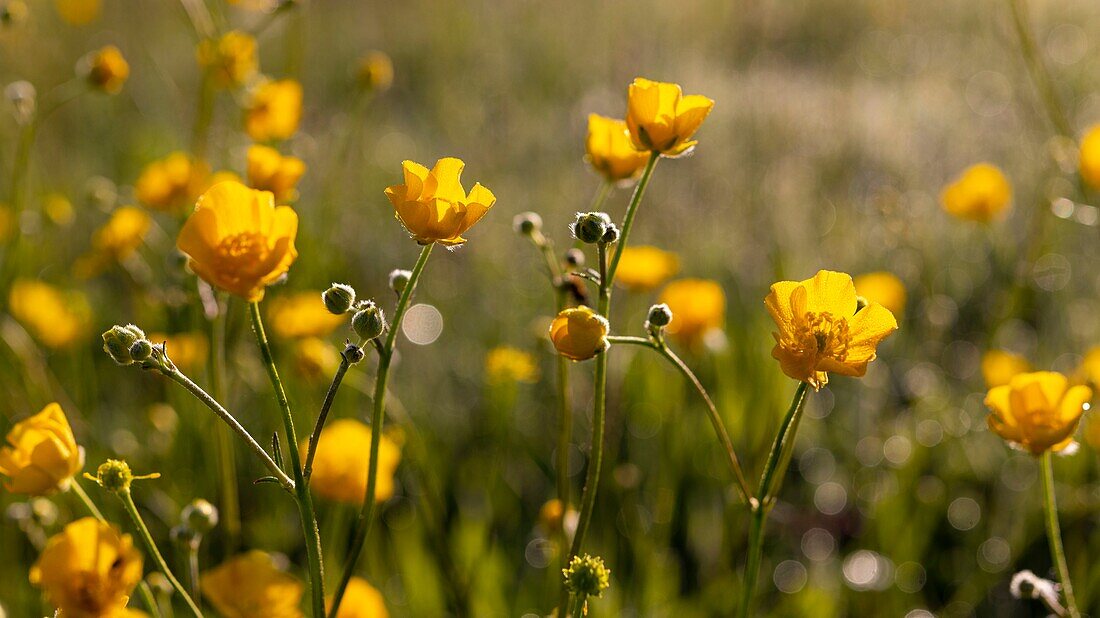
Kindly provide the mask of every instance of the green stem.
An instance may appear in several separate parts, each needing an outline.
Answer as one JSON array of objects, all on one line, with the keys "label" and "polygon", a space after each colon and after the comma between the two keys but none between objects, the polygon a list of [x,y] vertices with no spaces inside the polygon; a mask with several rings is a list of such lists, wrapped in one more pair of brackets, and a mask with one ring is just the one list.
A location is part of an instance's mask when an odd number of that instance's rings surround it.
[{"label": "green stem", "polygon": [[186,546],[189,583],[189,590],[193,598],[197,599],[201,599],[200,569],[199,556],[200,541],[198,537],[194,541],[188,542]]},{"label": "green stem", "polygon": [[[634,190],[621,227],[621,236],[611,259],[607,275],[608,283],[613,282],[621,255],[626,246],[639,205],[651,178],[655,167],[661,155],[658,151],[652,152],[640,179]],[[609,315],[603,316],[610,319]]]},{"label": "green stem", "polygon": [[1065,114],[1054,83],[1040,54],[1032,32],[1027,14],[1026,0],[1006,0],[1008,1],[1021,51],[1031,79],[1045,107],[1049,120],[1059,134],[1070,139],[1074,137],[1072,128]]},{"label": "green stem", "polygon": [[347,358],[342,354],[340,363],[328,390],[309,440],[304,469],[304,477],[308,483],[312,473],[313,463],[321,433],[325,424],[336,394],[340,387],[343,379],[351,365]]},{"label": "green stem", "polygon": [[374,392],[367,488],[357,522],[353,539],[340,581],[334,593],[328,618],[335,618],[364,546],[375,516],[378,457],[385,412],[385,395],[391,361],[403,318],[418,281],[435,244],[431,243],[424,246],[400,297],[384,344],[378,347],[379,359]]},{"label": "green stem", "polygon": [[1044,510],[1046,531],[1050,548],[1052,560],[1057,570],[1068,613],[1071,618],[1080,618],[1081,614],[1078,608],[1071,581],[1064,551],[1058,518],[1056,501],[1054,489],[1054,477],[1051,451],[1047,450],[1041,457],[1042,488],[1044,496]]},{"label": "green stem", "polygon": [[312,614],[318,617],[324,615],[325,607],[322,554],[320,536],[310,490],[304,478],[292,412],[281,380],[278,373],[263,324],[258,300],[250,303],[250,315],[253,328],[269,378],[275,391],[277,401],[282,413],[288,451],[294,478],[294,492],[305,539],[310,580]]},{"label": "green stem", "polygon": [[[214,432],[220,464],[219,468],[222,505],[224,515],[227,551],[231,554],[235,552],[239,542],[241,531],[241,520],[236,458],[228,427],[219,424]],[[225,355],[227,318],[217,294],[211,289],[213,300],[213,308],[217,310],[208,321],[210,341],[209,352],[209,380],[213,399],[220,401],[225,401]]]},{"label": "green stem", "polygon": [[186,590],[172,572],[156,545],[133,501],[129,488],[116,492],[133,523],[148,552],[153,558],[158,568],[166,577],[175,591],[184,601],[191,613],[198,618],[202,618],[203,614]]},{"label": "green stem", "polygon": [[751,504],[752,514],[749,538],[749,550],[742,591],[740,614],[741,618],[748,618],[751,612],[752,602],[761,561],[764,533],[767,516],[774,504],[775,498],[781,486],[783,476],[793,453],[793,445],[804,407],[808,386],[807,382],[800,382],[771,448],[758,491],[756,502]]},{"label": "green stem", "polygon": [[590,212],[597,212],[601,210],[608,197],[609,197],[614,187],[613,183],[609,182],[605,180],[601,183],[594,196],[589,209]]}]

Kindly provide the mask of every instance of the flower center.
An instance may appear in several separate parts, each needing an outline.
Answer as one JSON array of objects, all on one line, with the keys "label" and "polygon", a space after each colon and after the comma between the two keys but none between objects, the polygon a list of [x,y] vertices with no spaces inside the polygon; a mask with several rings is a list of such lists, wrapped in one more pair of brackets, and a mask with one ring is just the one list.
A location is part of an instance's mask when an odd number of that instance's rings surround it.
[{"label": "flower center", "polygon": [[834,359],[842,362],[846,359],[851,338],[848,321],[842,317],[837,317],[828,312],[807,312],[795,332],[795,337],[794,345],[795,351]]},{"label": "flower center", "polygon": [[266,256],[267,250],[265,239],[262,235],[252,232],[245,232],[239,234],[228,236],[221,240],[217,249],[219,254],[225,258],[236,260],[260,261]]}]

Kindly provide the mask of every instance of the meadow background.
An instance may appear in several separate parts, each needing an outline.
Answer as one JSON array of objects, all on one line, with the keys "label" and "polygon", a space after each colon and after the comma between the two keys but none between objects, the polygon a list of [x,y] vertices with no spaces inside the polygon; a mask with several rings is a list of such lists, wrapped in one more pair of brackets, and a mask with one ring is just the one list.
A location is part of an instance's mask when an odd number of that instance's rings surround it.
[{"label": "meadow background", "polygon": [[[537,210],[560,247],[568,246],[567,223],[589,204],[600,182],[583,161],[586,114],[623,115],[627,84],[636,76],[677,82],[716,101],[693,157],[660,164],[630,240],[678,252],[683,276],[717,279],[728,297],[725,337],[683,354],[715,398],[751,480],[756,478],[795,385],[770,357],[773,326],[761,302],[772,281],[807,278],[822,267],[853,273],[890,270],[904,281],[910,298],[900,326],[862,381],[839,378],[812,398],[780,503],[771,520],[757,606],[775,615],[1042,615],[1040,606],[1011,599],[1007,583],[1017,569],[1048,573],[1050,562],[1042,525],[1037,464],[986,430],[980,358],[988,348],[1009,348],[1041,367],[1073,373],[1086,350],[1100,342],[1097,210],[1078,189],[1072,140],[1058,139],[1025,68],[1007,2],[842,0],[530,2],[436,0],[386,3],[312,2],[279,15],[259,37],[262,72],[301,80],[305,94],[302,128],[286,149],[310,166],[299,187],[299,260],[268,299],[341,281],[391,304],[385,276],[394,268],[410,268],[417,255],[381,190],[400,181],[400,161],[463,158],[468,182],[481,181],[499,202],[459,250],[433,256],[414,300],[438,309],[443,329],[432,339],[436,313],[422,308],[404,327],[426,345],[403,340],[391,384],[398,401],[389,414],[406,439],[397,488],[369,542],[363,572],[384,594],[395,616],[440,616],[456,611],[450,580],[467,583],[469,616],[514,616],[547,612],[556,598],[554,569],[537,523],[539,508],[554,492],[554,355],[543,334],[554,303],[537,252],[511,229],[513,214]],[[150,332],[201,330],[191,279],[173,250],[178,221],[162,212],[135,259],[83,280],[72,269],[113,207],[134,202],[132,185],[146,163],[189,146],[199,90],[194,34],[179,3],[106,1],[100,19],[79,28],[60,19],[49,2],[31,1],[25,22],[0,26],[0,83],[29,80],[41,93],[71,78],[77,58],[105,44],[117,45],[131,64],[131,78],[117,97],[86,95],[63,107],[40,129],[32,154],[26,214],[4,233],[26,235],[20,273],[87,296],[85,335],[63,350],[41,345],[5,313],[0,350],[0,431],[53,400],[62,402],[92,468],[107,457],[124,456],[136,471],[163,473],[134,494],[169,559],[180,559],[167,538],[182,505],[197,496],[219,501],[211,414],[158,376],[116,367],[101,350],[100,332],[117,323],[135,322]],[[700,405],[676,373],[646,351],[624,346],[612,350],[607,461],[587,550],[604,558],[612,572],[612,588],[590,607],[593,616],[728,616],[738,599],[748,524]],[[1029,2],[1034,33],[1076,135],[1100,118],[1100,5],[1084,0]],[[1086,420],[1078,454],[1056,460],[1063,533],[1081,608],[1100,611],[1098,450]],[[0,492],[0,607],[13,617],[46,611],[25,576],[42,537],[83,512],[71,495],[55,498],[57,513]],[[228,405],[257,436],[270,435],[280,424],[240,300],[230,302]],[[251,481],[262,469],[239,448],[243,546],[284,552],[300,570],[304,562],[294,503]],[[953,220],[938,205],[939,191],[964,168],[985,159],[1004,169],[1014,188],[1014,207],[1005,219],[987,226]],[[222,94],[215,109],[208,156],[214,168],[242,171],[247,145],[232,97]],[[288,341],[274,342],[303,436],[329,382],[294,368]],[[535,353],[543,380],[505,385],[485,381],[485,354],[502,344]],[[574,366],[577,418],[570,461],[579,495],[591,407],[590,364]],[[365,101],[355,82],[356,59],[377,48],[394,59],[394,87]],[[372,373],[355,367],[333,416],[367,418]],[[614,332],[637,335],[654,295],[618,292]],[[320,501],[322,536],[333,561],[354,510]],[[0,116],[0,196],[7,196],[19,127],[9,112]],[[231,553],[225,530],[216,530],[201,551],[205,567]],[[210,3],[245,30],[264,21],[262,13]],[[90,487],[111,521],[126,521],[114,501]],[[71,201],[72,217],[50,215],[54,193]],[[618,220],[629,194],[620,189],[604,207]],[[425,510],[426,491],[441,499]]]}]

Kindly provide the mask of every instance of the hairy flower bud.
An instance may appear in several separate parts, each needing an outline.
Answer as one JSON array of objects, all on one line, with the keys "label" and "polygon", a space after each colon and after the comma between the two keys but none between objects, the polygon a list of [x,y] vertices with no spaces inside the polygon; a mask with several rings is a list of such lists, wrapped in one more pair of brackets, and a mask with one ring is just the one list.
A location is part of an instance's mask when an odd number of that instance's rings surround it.
[{"label": "hairy flower bud", "polygon": [[399,269],[394,269],[389,275],[389,279],[388,280],[389,286],[395,293],[400,294],[403,292],[411,277],[411,271]]},{"label": "hairy flower bud", "polygon": [[142,330],[133,324],[123,326],[116,325],[101,335],[104,342],[103,349],[117,364],[123,366],[132,364],[135,360],[131,354],[131,349],[138,340],[144,340],[146,336]]},{"label": "hairy flower bud", "polygon": [[350,364],[354,365],[360,362],[365,358],[365,354],[362,348],[354,344],[349,341],[341,354],[344,359]]},{"label": "hairy flower bud", "polygon": [[356,296],[356,292],[350,285],[337,283],[333,283],[331,287],[322,294],[322,299],[327,310],[334,315],[341,315],[349,311],[355,302]]},{"label": "hairy flower bud", "polygon": [[129,348],[129,354],[134,362],[140,362],[149,358],[153,352],[153,345],[147,340],[143,339],[139,339]]},{"label": "hairy flower bud", "polygon": [[384,314],[381,308],[376,305],[372,300],[362,301],[358,306],[357,310],[352,319],[352,325],[353,329],[358,336],[365,340],[373,340],[379,336],[384,332],[386,325]]},{"label": "hairy flower bud", "polygon": [[608,226],[608,227],[601,240],[602,244],[612,244],[617,243],[621,235],[620,231],[616,225],[612,224]]},{"label": "hairy flower bud", "polygon": [[579,240],[588,244],[595,244],[603,241],[603,238],[612,224],[610,217],[606,213],[600,212],[592,212],[588,213],[578,213],[576,218],[571,227],[572,234]]},{"label": "hairy flower bud", "polygon": [[664,303],[652,305],[649,311],[647,318],[647,324],[658,327],[665,327],[671,322],[673,315],[671,310],[668,305]]},{"label": "hairy flower bud", "polygon": [[537,213],[531,212],[525,212],[516,215],[513,220],[513,227],[516,232],[522,235],[529,236],[542,229],[542,219]]}]

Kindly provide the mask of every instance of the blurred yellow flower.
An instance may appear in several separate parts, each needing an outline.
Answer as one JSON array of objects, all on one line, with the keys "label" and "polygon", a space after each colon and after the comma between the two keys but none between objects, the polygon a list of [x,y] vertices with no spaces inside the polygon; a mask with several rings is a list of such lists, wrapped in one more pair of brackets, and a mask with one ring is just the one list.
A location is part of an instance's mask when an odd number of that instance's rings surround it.
[{"label": "blurred yellow flower", "polygon": [[907,300],[907,291],[899,278],[890,272],[879,271],[860,275],[854,278],[854,283],[857,295],[868,301],[880,304],[897,317],[903,316]]},{"label": "blurred yellow flower", "polygon": [[346,320],[346,315],[334,315],[326,309],[322,299],[322,291],[302,291],[287,295],[281,295],[271,300],[267,312],[272,331],[278,337],[285,339],[311,337],[324,337],[330,334]]},{"label": "blurred yellow flower", "polygon": [[92,86],[110,94],[118,93],[129,76],[130,70],[128,64],[117,47],[113,46],[106,46],[90,54],[87,58],[87,79]]},{"label": "blurred yellow flower", "polygon": [[230,558],[217,567],[202,574],[201,579],[202,592],[221,616],[230,618],[303,618],[299,606],[304,586],[294,577],[277,568],[271,555],[262,551],[252,550]]},{"label": "blurred yellow flower", "polygon": [[158,333],[149,333],[146,338],[155,345],[165,343],[168,356],[177,367],[186,372],[195,370],[205,366],[208,357],[209,345],[207,337],[204,332],[192,331],[172,334]]},{"label": "blurred yellow flower", "polygon": [[1092,395],[1092,390],[1086,386],[1070,386],[1066,377],[1058,372],[1036,372],[1019,374],[1013,377],[1009,383],[990,389],[985,399],[985,404],[991,411],[987,418],[990,429],[1005,440],[1035,455],[1040,455],[1049,450],[1060,451],[1073,442],[1072,437]]},{"label": "blurred yellow flower", "polygon": [[586,306],[564,309],[552,321],[549,330],[549,336],[559,354],[575,361],[587,360],[606,350],[610,344],[607,339],[609,324],[607,320]]},{"label": "blurred yellow flower", "polygon": [[299,82],[289,79],[269,81],[259,85],[251,95],[250,100],[246,108],[244,123],[246,133],[255,141],[262,142],[287,139],[293,135],[297,130],[301,115],[303,92]]},{"label": "blurred yellow flower", "polygon": [[[371,427],[355,419],[338,419],[327,424],[318,441],[310,485],[319,496],[334,501],[360,505],[366,495],[371,441]],[[375,498],[377,502],[383,502],[393,496],[395,490],[394,475],[401,458],[401,449],[396,441],[384,434],[379,443],[378,470]],[[302,444],[303,452],[308,445]]]},{"label": "blurred yellow flower", "polygon": [[294,245],[298,224],[297,214],[288,206],[275,207],[271,192],[253,190],[237,182],[223,182],[211,188],[199,198],[194,212],[186,221],[177,239],[177,248],[188,256],[190,269],[208,283],[252,302],[262,300],[266,286],[283,277],[298,256]]},{"label": "blurred yellow flower", "polygon": [[1093,189],[1100,189],[1100,124],[1089,127],[1081,141],[1079,155],[1079,170],[1081,178]]},{"label": "blurred yellow flower", "polygon": [[62,226],[66,226],[72,223],[75,217],[75,212],[72,203],[64,194],[56,192],[52,192],[43,197],[43,210],[49,219],[55,224]]},{"label": "blurred yellow flower", "polygon": [[877,345],[897,329],[897,322],[889,310],[877,303],[872,302],[857,311],[857,297],[853,280],[848,274],[822,270],[812,278],[800,282],[784,281],[774,283],[764,302],[779,331],[773,334],[776,340],[772,355],[778,360],[785,374],[819,389],[828,382],[828,373],[859,377],[865,375],[868,364],[876,358]]},{"label": "blurred yellow flower", "polygon": [[306,165],[301,159],[291,156],[283,156],[275,149],[267,146],[253,145],[247,151],[247,170],[248,184],[256,189],[273,192],[277,201],[287,201],[293,199],[296,195],[295,187],[306,170]]},{"label": "blurred yellow flower", "polygon": [[[339,609],[334,618],[388,618],[389,614],[382,594],[365,580],[354,576],[349,583]],[[326,609],[331,609],[331,598],[326,605]]]},{"label": "blurred yellow flower", "polygon": [[135,183],[135,194],[139,202],[156,209],[167,210],[178,208],[190,203],[203,191],[210,170],[204,163],[194,160],[185,152],[177,151],[171,153],[163,159],[152,162],[145,167]]},{"label": "blurred yellow flower", "polygon": [[392,61],[388,55],[380,51],[371,51],[359,60],[357,76],[361,86],[370,91],[377,92],[384,92],[391,87],[394,76],[394,69]]},{"label": "blurred yellow flower", "polygon": [[717,282],[703,279],[687,278],[670,282],[663,290],[658,301],[667,305],[674,316],[666,329],[667,333],[685,343],[691,345],[698,343],[709,331],[722,328],[725,322],[726,298],[723,290]]},{"label": "blurred yellow flower", "polygon": [[609,182],[619,182],[631,179],[640,174],[648,160],[648,154],[635,148],[625,121],[609,118],[591,113],[588,117],[588,127],[586,143],[586,161]]},{"label": "blurred yellow flower", "polygon": [[13,283],[9,296],[9,310],[12,316],[28,328],[41,343],[51,348],[61,348],[69,346],[85,336],[90,326],[90,308],[84,295],[75,291],[64,291],[39,280],[20,279]]},{"label": "blurred yellow flower", "polygon": [[1100,346],[1096,346],[1089,349],[1085,354],[1076,372],[1080,381],[1090,383],[1094,386],[1100,386]]},{"label": "blurred yellow flower", "polygon": [[522,382],[532,383],[537,381],[539,373],[538,367],[533,356],[527,352],[508,346],[498,346],[489,351],[486,357],[485,365],[486,379],[488,383],[492,384]]},{"label": "blurred yellow flower", "polygon": [[683,95],[679,84],[657,82],[638,77],[629,87],[626,122],[635,147],[642,151],[655,151],[667,156],[678,156],[691,150],[698,142],[690,139],[714,107],[714,101],[702,95]]},{"label": "blurred yellow flower", "polygon": [[982,355],[981,362],[981,372],[987,388],[991,388],[1008,384],[1015,375],[1031,371],[1033,367],[1024,357],[1004,350],[989,350]]},{"label": "blurred yellow flower", "polygon": [[207,71],[216,85],[223,88],[239,87],[258,70],[255,38],[249,34],[238,30],[231,30],[217,39],[205,39],[199,43],[196,54],[199,65]]},{"label": "blurred yellow flower", "polygon": [[639,245],[626,247],[622,251],[616,272],[615,281],[632,291],[644,291],[655,288],[677,273],[680,267],[678,255],[652,246]]},{"label": "blurred yellow flower", "polygon": [[150,215],[140,208],[133,206],[122,206],[113,211],[109,220],[92,235],[92,246],[95,251],[108,255],[113,258],[120,261],[124,260],[134,253],[143,243],[152,222]]},{"label": "blurred yellow flower", "polygon": [[76,442],[68,421],[59,404],[51,403],[38,413],[15,424],[7,434],[4,445],[0,449],[0,476],[5,476],[4,487],[9,492],[38,496],[67,490],[72,477],[82,469],[84,462],[84,451]]},{"label": "blurred yellow flower", "polygon": [[989,163],[980,163],[966,169],[963,173],[944,188],[941,194],[941,203],[948,213],[960,219],[982,222],[988,222],[997,217],[1009,207],[1012,196],[1012,189],[1006,177],[1000,169]]},{"label": "blurred yellow flower", "polygon": [[457,158],[444,158],[438,160],[432,170],[409,160],[402,162],[405,184],[387,187],[385,193],[395,208],[395,215],[418,243],[425,244],[436,242],[448,246],[456,246],[467,242],[461,235],[482,218],[494,204],[496,199],[493,193],[479,183],[475,183],[468,195],[459,180],[465,164]]},{"label": "blurred yellow flower", "polygon": [[102,0],[54,0],[54,5],[58,14],[63,20],[71,25],[80,26],[88,24],[99,18],[102,8]]},{"label": "blurred yellow flower", "polygon": [[315,382],[333,374],[340,362],[340,354],[330,342],[314,337],[307,337],[297,341],[294,346],[293,353],[293,362],[298,374],[308,381]]},{"label": "blurred yellow flower", "polygon": [[125,609],[129,596],[142,577],[143,561],[141,554],[135,549],[130,534],[121,534],[116,527],[86,516],[69,524],[59,533],[51,537],[29,573],[29,579],[32,584],[43,589],[48,600],[66,618],[119,618],[135,615]]}]

